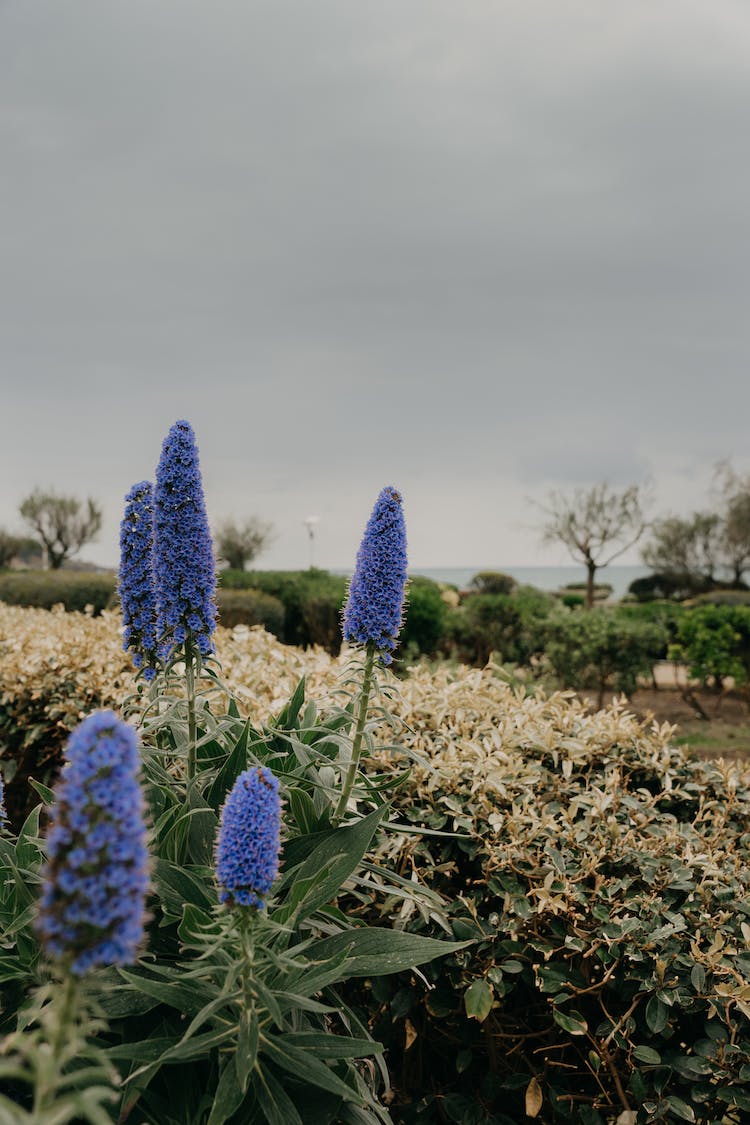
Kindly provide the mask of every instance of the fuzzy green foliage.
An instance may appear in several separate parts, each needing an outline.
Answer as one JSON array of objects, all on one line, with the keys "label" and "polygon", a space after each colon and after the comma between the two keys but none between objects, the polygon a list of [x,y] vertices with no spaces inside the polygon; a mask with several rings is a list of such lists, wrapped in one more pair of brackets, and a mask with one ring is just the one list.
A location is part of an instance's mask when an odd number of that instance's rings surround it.
[{"label": "fuzzy green foliage", "polygon": [[[381,980],[357,994],[391,1057],[400,1098],[390,1111],[397,1122],[516,1125],[536,1103],[540,1121],[605,1125],[619,1119],[641,1124],[658,1120],[734,1124],[750,1120],[750,904],[750,785],[733,767],[690,759],[669,746],[670,729],[650,729],[615,708],[593,714],[561,697],[524,699],[484,676],[463,674],[439,686],[456,716],[435,744],[430,771],[418,771],[397,797],[397,820],[454,835],[384,840],[376,861],[410,873],[452,902],[452,934],[476,941],[468,950],[424,970],[428,985],[411,973]],[[412,933],[436,935],[441,929],[428,915],[393,901],[388,915]],[[432,738],[429,702],[424,698],[411,737],[416,746]]]},{"label": "fuzzy green foliage", "polygon": [[11,571],[0,573],[0,600],[9,604],[51,609],[55,605],[63,605],[66,610],[84,612],[90,607],[95,616],[116,603],[116,582],[114,574],[59,569],[46,571]]},{"label": "fuzzy green foliage", "polygon": [[482,666],[493,657],[504,663],[527,665],[543,650],[545,638],[544,622],[555,603],[552,597],[530,587],[518,587],[513,594],[478,594],[469,596],[452,616],[450,623],[451,636],[450,645],[452,654],[463,662]]},{"label": "fuzzy green foliage", "polygon": [[397,658],[404,660],[414,659],[420,655],[435,655],[440,649],[447,631],[450,612],[449,606],[443,598],[439,584],[430,579],[419,575],[410,579],[407,588],[407,596],[400,639],[401,654],[397,652]]},{"label": "fuzzy green foliage", "polygon": [[312,568],[306,571],[254,571],[224,570],[219,572],[220,588],[224,590],[254,589],[277,598],[284,606],[284,620],[282,634],[279,638],[286,643],[305,647],[318,644],[335,654],[339,651],[341,642],[340,622],[347,589],[346,579],[323,570]]},{"label": "fuzzy green foliage", "polygon": [[219,623],[229,629],[239,625],[261,625],[269,632],[279,637],[283,634],[285,613],[283,605],[279,599],[258,590],[248,589],[236,590],[229,589],[220,591],[217,598]]},{"label": "fuzzy green foliage", "polygon": [[474,575],[469,584],[469,590],[478,594],[512,594],[518,585],[516,579],[506,573],[495,571],[481,571]]},{"label": "fuzzy green foliage", "polygon": [[669,652],[673,659],[688,662],[690,676],[705,684],[713,683],[720,687],[727,677],[732,677],[737,685],[745,685],[750,678],[750,607],[726,605],[704,605],[686,612],[680,620],[676,641]]},{"label": "fuzzy green foliage", "polygon": [[668,640],[667,628],[659,623],[639,621],[622,614],[617,610],[600,609],[589,611],[560,609],[546,621],[545,658],[561,687],[576,689],[593,689],[597,690],[600,707],[603,693],[607,688],[630,694],[635,690],[639,676],[649,676],[654,662],[664,650]]}]

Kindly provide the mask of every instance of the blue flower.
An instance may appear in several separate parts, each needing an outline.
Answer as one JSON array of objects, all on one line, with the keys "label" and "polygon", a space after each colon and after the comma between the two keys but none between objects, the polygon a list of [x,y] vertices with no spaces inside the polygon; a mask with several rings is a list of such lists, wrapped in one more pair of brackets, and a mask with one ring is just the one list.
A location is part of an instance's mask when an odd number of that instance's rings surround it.
[{"label": "blue flower", "polygon": [[239,775],[222,809],[216,856],[217,875],[220,886],[219,897],[222,902],[261,909],[278,874],[280,843],[280,804],[278,779],[266,767],[255,767],[247,770]]},{"label": "blue flower", "polygon": [[167,661],[177,648],[192,646],[205,656],[214,650],[212,637],[216,620],[215,591],[216,584],[213,547],[207,519],[195,437],[188,421],[178,421],[171,428],[164,442],[156,476],[154,504],[154,566],[156,586],[159,655]]},{"label": "blue flower", "polygon": [[157,661],[156,612],[156,596],[153,575],[153,498],[151,482],[144,481],[134,485],[125,497],[126,502],[124,516],[120,526],[120,563],[118,583],[124,623],[123,648],[132,650],[135,667],[144,669],[144,677],[148,682],[155,677]]},{"label": "blue flower", "polygon": [[48,859],[44,870],[37,928],[49,956],[69,961],[71,973],[79,976],[95,966],[133,963],[144,935],[145,901],[149,883],[142,794],[138,780],[139,759],[136,732],[109,710],[91,715],[73,732],[66,748],[66,764],[57,783],[47,839]]},{"label": "blue flower", "polygon": [[374,644],[384,664],[392,663],[391,653],[396,646],[402,620],[405,587],[407,578],[406,533],[400,493],[392,487],[385,487],[379,495],[365,530],[359,550],[344,612],[343,633],[346,641],[363,644]]}]

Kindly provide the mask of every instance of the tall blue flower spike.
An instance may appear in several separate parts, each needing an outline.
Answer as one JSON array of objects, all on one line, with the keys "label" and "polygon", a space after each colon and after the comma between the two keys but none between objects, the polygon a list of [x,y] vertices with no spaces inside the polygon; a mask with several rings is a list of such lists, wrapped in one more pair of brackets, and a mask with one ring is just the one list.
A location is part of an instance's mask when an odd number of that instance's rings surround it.
[{"label": "tall blue flower spike", "polygon": [[157,627],[160,657],[167,661],[177,649],[190,643],[204,656],[214,651],[213,637],[216,621],[215,591],[216,585],[213,546],[207,518],[197,449],[193,430],[187,421],[178,421],[171,428],[164,442],[156,476],[154,504],[154,566],[157,602]]},{"label": "tall blue flower spike", "polygon": [[280,845],[280,804],[278,779],[267,767],[254,767],[240,774],[228,796],[222,811],[217,845],[216,864],[220,901],[234,905],[261,909],[278,873]]},{"label": "tall blue flower spike", "polygon": [[373,644],[384,664],[390,664],[401,626],[407,573],[406,536],[401,494],[389,485],[380,492],[369,520],[360,546],[344,612],[343,633],[347,641],[366,645]]},{"label": "tall blue flower spike", "polygon": [[153,572],[153,533],[154,521],[152,484],[146,480],[134,485],[127,494],[124,515],[120,528],[120,561],[118,585],[124,625],[123,648],[132,650],[135,667],[143,669],[145,680],[150,681],[155,677],[157,664],[156,609],[156,596]]},{"label": "tall blue flower spike", "polygon": [[132,964],[144,937],[145,901],[149,883],[143,800],[138,779],[139,761],[136,731],[109,710],[92,714],[72,733],[66,748],[66,764],[57,784],[48,837],[48,858],[44,873],[37,928],[48,956],[66,961],[75,977],[99,966]]}]

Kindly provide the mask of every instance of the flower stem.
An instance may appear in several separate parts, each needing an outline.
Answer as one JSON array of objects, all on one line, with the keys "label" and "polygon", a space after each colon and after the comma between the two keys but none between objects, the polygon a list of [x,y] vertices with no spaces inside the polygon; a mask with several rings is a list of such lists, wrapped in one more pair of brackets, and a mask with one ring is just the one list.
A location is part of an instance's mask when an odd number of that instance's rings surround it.
[{"label": "flower stem", "polygon": [[49,1065],[37,1072],[38,1078],[34,1094],[33,1120],[37,1120],[40,1113],[52,1106],[61,1075],[61,1057],[65,1046],[71,1036],[71,1032],[74,1025],[78,998],[78,980],[68,971],[63,988],[62,995],[58,998],[53,991],[50,1001],[50,1013],[56,1017],[50,1035],[50,1052]]},{"label": "flower stem", "polygon": [[350,760],[339,800],[333,817],[334,823],[338,823],[345,813],[355,780],[361,755],[369,701],[374,681],[375,644],[369,641],[366,651],[362,686],[358,701],[357,721]]},{"label": "flower stem", "polygon": [[195,671],[194,654],[192,646],[188,640],[185,646],[185,674],[187,703],[188,733],[187,777],[189,781],[195,776],[197,757],[197,737],[195,695]]}]

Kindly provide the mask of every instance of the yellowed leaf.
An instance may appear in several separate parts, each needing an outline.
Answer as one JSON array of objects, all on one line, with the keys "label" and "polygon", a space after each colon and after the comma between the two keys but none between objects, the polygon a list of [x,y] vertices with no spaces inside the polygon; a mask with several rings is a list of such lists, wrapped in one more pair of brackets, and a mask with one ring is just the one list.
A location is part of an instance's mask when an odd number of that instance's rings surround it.
[{"label": "yellowed leaf", "polygon": [[526,1117],[536,1118],[542,1109],[543,1101],[543,1096],[540,1084],[536,1077],[532,1077],[526,1089],[525,1098],[525,1107]]}]

